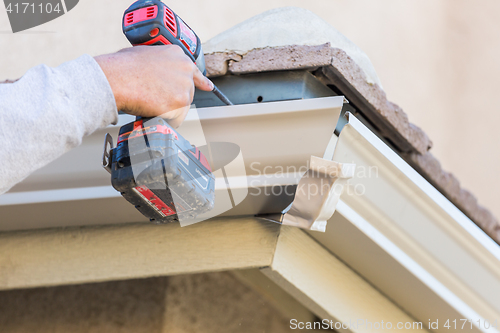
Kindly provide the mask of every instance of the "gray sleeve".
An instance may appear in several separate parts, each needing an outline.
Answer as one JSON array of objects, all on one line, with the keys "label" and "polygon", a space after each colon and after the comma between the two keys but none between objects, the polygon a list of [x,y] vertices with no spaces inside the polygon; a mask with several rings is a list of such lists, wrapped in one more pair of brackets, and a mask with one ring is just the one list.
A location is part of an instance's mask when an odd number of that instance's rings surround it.
[{"label": "gray sleeve", "polygon": [[29,70],[21,79],[14,83],[0,84],[0,195],[32,173],[81,143],[83,137],[118,120],[117,108],[112,90],[98,63],[90,55],[84,55],[79,58],[65,63],[56,68],[40,65]]}]

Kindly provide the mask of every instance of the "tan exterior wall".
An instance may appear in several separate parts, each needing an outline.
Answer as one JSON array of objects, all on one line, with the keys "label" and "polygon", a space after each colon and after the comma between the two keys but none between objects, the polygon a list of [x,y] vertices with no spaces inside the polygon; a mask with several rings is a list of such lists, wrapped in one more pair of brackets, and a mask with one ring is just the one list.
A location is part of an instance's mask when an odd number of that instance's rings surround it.
[{"label": "tan exterior wall", "polygon": [[[205,1],[200,0],[184,1],[176,0],[167,2],[195,29],[203,41],[243,20],[268,9],[289,5],[307,8],[325,19],[363,49],[371,59],[379,75],[390,100],[400,105],[409,115],[411,121],[424,129],[434,142],[433,154],[438,157],[445,169],[454,172],[465,188],[469,189],[478,197],[480,202],[492,210],[496,216],[500,216],[500,205],[496,205],[500,183],[500,132],[498,128],[500,113],[497,109],[500,101],[496,80],[500,75],[500,22],[497,18],[500,7],[500,3],[494,0],[469,1],[465,0],[385,0],[381,1],[363,0],[312,0],[308,1],[290,0],[274,0],[234,1],[223,0]],[[54,66],[85,53],[93,55],[114,51],[129,45],[122,34],[120,24],[123,11],[132,1],[118,0],[82,0],[74,9],[64,16],[44,25],[23,33],[11,34],[5,10],[0,9],[0,79],[17,78],[29,68],[40,63]]]},{"label": "tan exterior wall", "polygon": [[48,333],[84,332],[89,333],[178,333],[271,332],[278,333],[291,332],[289,319],[284,316],[261,295],[243,284],[228,272],[191,275],[186,275],[79,285],[4,291],[0,291],[0,332],[5,333],[23,333],[27,332]]}]

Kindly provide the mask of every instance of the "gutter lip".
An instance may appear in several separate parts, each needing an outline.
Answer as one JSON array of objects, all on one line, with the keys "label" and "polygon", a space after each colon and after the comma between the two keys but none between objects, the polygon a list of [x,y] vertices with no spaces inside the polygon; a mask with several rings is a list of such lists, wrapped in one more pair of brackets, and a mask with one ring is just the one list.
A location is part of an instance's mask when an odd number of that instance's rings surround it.
[{"label": "gutter lip", "polygon": [[33,191],[29,191],[6,193],[0,196],[0,206],[24,205],[57,202],[73,201],[93,199],[102,199],[120,197],[120,193],[110,186],[95,186],[91,187],[81,187],[45,190]]},{"label": "gutter lip", "polygon": [[[344,96],[330,96],[328,97],[322,97],[307,99],[301,99],[278,101],[265,102],[266,106],[275,107],[272,113],[262,111],[259,106],[264,104],[260,103],[238,104],[230,106],[230,109],[226,106],[216,106],[197,109],[200,110],[205,109],[211,112],[202,112],[198,113],[200,120],[212,120],[224,118],[246,117],[272,115],[275,114],[282,114],[298,112],[302,112],[306,109],[311,109],[313,108],[318,111],[332,108],[332,105],[338,104],[342,105],[344,102]],[[188,113],[184,121],[194,120],[193,115]]]},{"label": "gutter lip", "polygon": [[[6,193],[0,196],[0,206],[26,205],[35,204],[61,202],[95,199],[121,198],[121,194],[110,185],[105,186],[74,187],[68,188],[55,189],[32,191],[25,191]],[[297,185],[302,175],[299,171],[295,173],[285,173],[279,177],[266,175],[256,176],[254,175],[244,176],[226,177],[232,184],[231,189],[252,188],[258,188],[268,186],[282,186]],[[216,183],[225,183],[225,179],[219,177],[215,179]],[[254,186],[241,186],[244,184],[254,184]],[[245,214],[240,216],[247,216]]]}]

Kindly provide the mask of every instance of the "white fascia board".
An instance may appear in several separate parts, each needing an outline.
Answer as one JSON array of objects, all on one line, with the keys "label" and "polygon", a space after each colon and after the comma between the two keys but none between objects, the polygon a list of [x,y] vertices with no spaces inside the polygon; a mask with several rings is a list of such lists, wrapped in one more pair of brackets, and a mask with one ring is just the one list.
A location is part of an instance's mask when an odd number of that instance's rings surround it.
[{"label": "white fascia board", "polygon": [[[335,214],[329,222],[326,234],[309,233],[381,290],[398,304],[415,317],[425,323],[430,319],[440,319],[440,330],[447,331],[442,325],[448,319],[470,319],[476,325],[472,331],[496,332],[493,328],[485,329],[484,320],[492,322],[500,317],[500,247],[447,199],[401,158],[352,115],[348,114],[348,124],[342,129],[332,158],[339,163],[356,163],[356,176],[351,180],[349,189],[342,195]],[[482,323],[477,328],[477,319]]]}]

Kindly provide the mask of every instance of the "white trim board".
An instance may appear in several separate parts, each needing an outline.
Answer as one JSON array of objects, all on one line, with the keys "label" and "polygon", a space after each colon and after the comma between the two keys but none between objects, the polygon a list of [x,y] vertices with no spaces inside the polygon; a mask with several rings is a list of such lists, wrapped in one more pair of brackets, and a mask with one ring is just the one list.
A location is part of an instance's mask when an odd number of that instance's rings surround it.
[{"label": "white trim board", "polygon": [[[379,329],[385,330],[388,322],[395,329],[398,324],[415,323],[415,319],[406,313],[390,300],[336,257],[332,255],[300,229],[288,226],[282,226],[272,264],[261,271],[292,295],[321,319],[331,320],[339,326],[334,326],[338,332],[375,332],[378,324]],[[406,332],[420,332],[425,331],[425,323],[421,323],[423,329],[418,329],[414,326]]]}]

